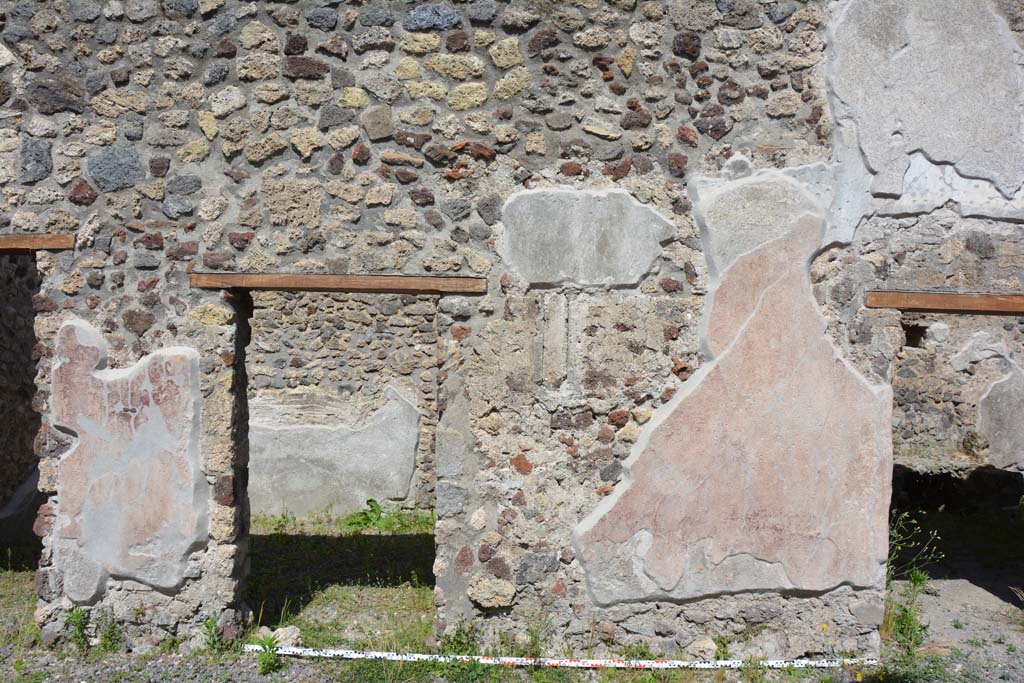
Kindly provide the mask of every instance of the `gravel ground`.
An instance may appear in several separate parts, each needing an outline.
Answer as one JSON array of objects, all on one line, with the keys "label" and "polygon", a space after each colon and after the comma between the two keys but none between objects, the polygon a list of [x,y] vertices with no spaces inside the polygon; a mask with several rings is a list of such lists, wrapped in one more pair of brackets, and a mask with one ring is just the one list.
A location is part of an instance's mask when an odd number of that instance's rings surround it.
[{"label": "gravel ground", "polygon": [[[912,665],[896,666],[896,652],[882,658],[890,664],[882,671],[865,671],[860,679],[851,671],[804,672],[797,674],[761,671],[727,672],[606,673],[485,669],[449,671],[443,679],[427,666],[396,663],[323,661],[288,659],[284,670],[266,676],[258,673],[255,653],[100,654],[96,649],[82,656],[72,651],[49,651],[22,644],[32,637],[32,571],[0,571],[0,683],[170,683],[177,682],[258,683],[288,681],[295,683],[468,683],[476,681],[530,683],[703,683],[767,683],[775,681],[790,683],[955,683],[1024,682],[1024,610],[1009,588],[1024,584],[1024,548],[1019,541],[1018,528],[950,517],[931,520],[941,524],[947,544],[945,559],[929,569],[933,577],[917,602],[921,621],[928,625],[925,640]],[[327,647],[354,646],[371,642],[379,649],[418,648],[430,630],[432,603],[430,588],[416,583],[415,577],[428,575],[432,546],[428,535],[414,558],[396,554],[393,541],[412,548],[415,538],[331,539],[332,543],[359,544],[335,549],[334,557],[360,557],[388,570],[367,585],[366,568],[360,563],[316,575],[323,589],[296,594],[287,592],[293,565],[318,554],[298,543],[276,543],[274,535],[264,539],[265,555],[276,561],[263,563],[252,584],[264,595],[285,599],[284,605],[258,599],[272,615],[290,605],[289,623],[300,628],[309,645]],[[898,581],[893,594],[904,590]]]}]

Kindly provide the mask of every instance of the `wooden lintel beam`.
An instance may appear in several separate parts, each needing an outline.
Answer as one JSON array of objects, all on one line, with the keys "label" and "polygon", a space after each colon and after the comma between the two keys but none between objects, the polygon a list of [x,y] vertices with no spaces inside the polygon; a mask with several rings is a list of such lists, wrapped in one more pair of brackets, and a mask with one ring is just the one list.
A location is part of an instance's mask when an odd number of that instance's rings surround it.
[{"label": "wooden lintel beam", "polygon": [[75,245],[75,235],[71,234],[22,234],[0,235],[0,253],[26,253],[41,250],[66,250],[73,249]]},{"label": "wooden lintel beam", "polygon": [[210,289],[236,289],[302,292],[400,293],[425,294],[484,294],[487,290],[487,279],[472,277],[378,275],[325,275],[279,274],[211,273],[192,273],[191,278],[191,287]]},{"label": "wooden lintel beam", "polygon": [[999,315],[1024,315],[1024,294],[958,293],[907,291],[871,291],[867,293],[866,306],[870,308],[888,308],[906,311]]}]

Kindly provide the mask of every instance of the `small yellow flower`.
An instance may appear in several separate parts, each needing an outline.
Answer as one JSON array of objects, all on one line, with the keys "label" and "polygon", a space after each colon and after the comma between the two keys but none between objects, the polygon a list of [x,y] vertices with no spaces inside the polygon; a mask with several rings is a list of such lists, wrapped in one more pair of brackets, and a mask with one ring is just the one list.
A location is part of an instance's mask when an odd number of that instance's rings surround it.
[{"label": "small yellow flower", "polygon": [[858,672],[856,675],[856,681],[861,681],[863,680],[863,676],[862,673]]},{"label": "small yellow flower", "polygon": [[822,624],[822,627],[821,627],[823,631],[827,631],[828,627],[827,624]]}]

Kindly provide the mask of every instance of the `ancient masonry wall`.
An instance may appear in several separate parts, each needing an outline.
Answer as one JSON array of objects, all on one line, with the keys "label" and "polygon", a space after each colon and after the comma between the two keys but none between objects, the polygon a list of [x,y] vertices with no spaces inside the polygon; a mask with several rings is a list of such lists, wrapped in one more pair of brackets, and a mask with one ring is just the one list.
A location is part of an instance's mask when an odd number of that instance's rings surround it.
[{"label": "ancient masonry wall", "polygon": [[361,508],[369,497],[408,507],[434,508],[434,432],[437,422],[437,296],[358,294],[299,294],[255,292],[251,339],[246,358],[249,382],[250,466],[249,490],[252,514],[344,514]]},{"label": "ancient masonry wall", "polygon": [[[0,228],[5,233],[76,233],[74,251],[36,254],[42,289],[33,300],[38,366],[40,489],[52,494],[36,525],[46,544],[37,583],[45,639],[58,639],[73,604],[114,612],[140,647],[173,634],[199,640],[202,620],[213,614],[230,633],[241,621],[250,473],[249,389],[257,409],[274,362],[318,364],[364,359],[324,375],[332,392],[368,369],[361,349],[324,353],[356,328],[328,322],[361,311],[374,327],[417,320],[393,341],[420,345],[409,364],[394,352],[378,371],[405,388],[389,395],[379,380],[344,410],[379,412],[412,430],[427,480],[424,437],[436,412],[437,631],[473,621],[487,641],[549,627],[552,652],[611,649],[642,641],[665,653],[707,658],[723,636],[737,658],[877,649],[894,420],[896,455],[945,459],[953,438],[976,461],[1021,468],[1014,425],[1021,350],[1018,320],[911,316],[862,308],[866,289],[958,287],[1020,291],[1021,193],[1021,14],[1015,3],[948,0],[622,0],[322,3],[156,0],[101,2],[7,2],[0,27]],[[251,332],[247,299],[188,288],[191,270],[238,272],[458,274],[487,278],[487,295],[408,301],[395,311],[355,296],[307,312],[298,352],[261,350],[260,334],[315,298],[256,294]],[[181,497],[145,478],[140,465],[165,467]],[[372,430],[316,437],[372,440]],[[94,486],[90,467],[110,475]],[[165,517],[132,514],[166,507]]]}]

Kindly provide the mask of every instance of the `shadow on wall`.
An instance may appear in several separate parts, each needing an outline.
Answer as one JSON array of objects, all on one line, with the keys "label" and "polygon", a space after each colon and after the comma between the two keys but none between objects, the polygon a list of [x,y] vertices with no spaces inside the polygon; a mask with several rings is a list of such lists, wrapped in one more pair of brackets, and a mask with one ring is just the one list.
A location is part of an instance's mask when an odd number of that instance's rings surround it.
[{"label": "shadow on wall", "polygon": [[0,550],[5,567],[8,563],[23,568],[32,568],[38,565],[41,543],[32,530],[39,505],[46,499],[37,492],[38,470],[34,443],[41,424],[40,416],[33,407],[36,391],[35,380],[37,363],[34,324],[33,296],[39,292],[41,280],[36,268],[34,256],[28,254],[0,255]]},{"label": "shadow on wall", "polygon": [[898,465],[894,469],[893,510],[907,511],[921,524],[923,536],[935,531],[938,537],[934,544],[944,556],[937,564],[923,568],[935,579],[963,579],[989,592],[1009,604],[1017,604],[1009,586],[1020,586],[1024,575],[1024,506],[1024,475],[987,466],[962,474],[943,472],[920,473]]},{"label": "shadow on wall", "polygon": [[332,585],[399,586],[405,583],[433,586],[434,580],[435,539],[432,534],[367,535],[343,536],[271,534],[263,535],[252,534],[250,538],[250,554],[252,571],[249,575],[246,602],[257,616],[264,614],[263,623],[278,618],[286,607],[290,613],[297,613],[310,602],[318,591]]}]

